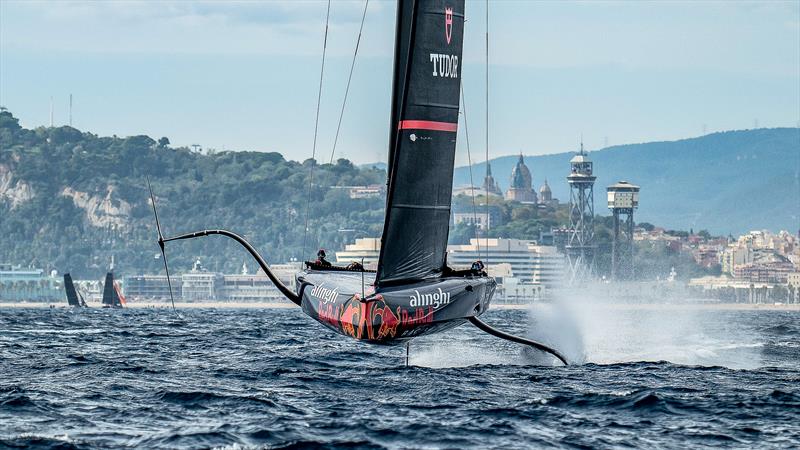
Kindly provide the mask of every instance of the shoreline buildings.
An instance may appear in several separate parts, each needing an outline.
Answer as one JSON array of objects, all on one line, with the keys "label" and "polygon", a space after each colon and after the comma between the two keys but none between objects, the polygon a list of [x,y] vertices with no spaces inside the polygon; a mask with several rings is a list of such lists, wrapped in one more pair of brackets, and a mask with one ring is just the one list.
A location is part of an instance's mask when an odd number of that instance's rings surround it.
[{"label": "shoreline buildings", "polygon": [[[175,300],[189,302],[221,301],[240,302],[282,302],[287,300],[269,280],[265,273],[260,269],[254,274],[249,274],[245,263],[241,274],[222,274],[206,270],[198,259],[189,272],[172,276],[172,290]],[[168,300],[170,296],[166,275],[136,275],[124,277],[124,291],[128,300]],[[294,285],[294,275],[299,268],[297,263],[274,264],[269,267],[285,285]]]},{"label": "shoreline buildings", "polygon": [[65,298],[62,279],[55,273],[45,274],[43,269],[35,268],[23,268],[6,263],[0,263],[0,301],[25,301],[40,302],[59,301]]}]

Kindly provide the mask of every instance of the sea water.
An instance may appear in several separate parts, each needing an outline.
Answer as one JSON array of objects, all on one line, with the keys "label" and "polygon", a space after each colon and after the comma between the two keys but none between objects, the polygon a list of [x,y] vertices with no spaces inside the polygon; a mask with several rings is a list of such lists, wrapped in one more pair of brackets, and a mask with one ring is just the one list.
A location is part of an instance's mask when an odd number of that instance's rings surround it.
[{"label": "sea water", "polygon": [[406,367],[406,348],[370,346],[333,334],[296,309],[190,309],[181,311],[182,319],[165,309],[0,309],[0,447],[25,448],[241,448],[254,447],[445,448],[596,447],[679,448],[704,446],[789,448],[800,446],[800,312],[630,307],[568,310],[570,325],[548,305],[529,310],[490,310],[482,319],[501,329],[542,339],[561,347],[580,363],[563,368],[549,358],[532,358],[517,345],[486,335],[468,324],[438,335],[411,341],[410,365]]}]

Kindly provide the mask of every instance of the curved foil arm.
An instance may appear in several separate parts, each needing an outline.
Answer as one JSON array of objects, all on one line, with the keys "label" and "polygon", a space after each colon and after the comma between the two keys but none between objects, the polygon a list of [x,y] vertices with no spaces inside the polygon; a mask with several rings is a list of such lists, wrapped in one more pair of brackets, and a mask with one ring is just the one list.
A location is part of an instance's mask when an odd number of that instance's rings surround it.
[{"label": "curved foil arm", "polygon": [[235,233],[225,230],[203,230],[163,239],[162,238],[160,243],[178,240],[189,239],[217,234],[228,237],[233,239],[243,246],[254,258],[270,280],[285,297],[297,305],[301,306],[301,300],[300,296],[291,290],[280,281],[274,274],[269,267],[266,262],[253,246],[242,237]]},{"label": "curved foil arm", "polygon": [[559,359],[564,365],[569,365],[565,357],[558,352],[558,351],[538,342],[506,333],[496,329],[490,326],[476,317],[469,317],[470,322],[483,331],[499,338],[526,345],[528,345],[546,353],[548,353]]}]

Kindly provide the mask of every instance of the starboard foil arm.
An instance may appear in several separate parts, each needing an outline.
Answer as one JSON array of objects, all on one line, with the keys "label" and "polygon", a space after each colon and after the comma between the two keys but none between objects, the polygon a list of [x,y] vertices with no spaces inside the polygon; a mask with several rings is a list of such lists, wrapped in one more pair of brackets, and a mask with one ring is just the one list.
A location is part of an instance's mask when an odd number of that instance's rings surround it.
[{"label": "starboard foil arm", "polygon": [[471,323],[481,330],[496,337],[518,343],[528,345],[546,353],[550,354],[560,360],[565,365],[569,365],[565,357],[556,350],[548,346],[538,342],[503,332],[490,326],[473,315],[469,319]]},{"label": "starboard foil arm", "polygon": [[285,297],[297,305],[301,306],[301,299],[299,295],[294,292],[281,282],[273,273],[264,259],[252,245],[239,235],[233,232],[220,229],[215,230],[204,230],[161,239],[163,243],[171,241],[189,239],[212,235],[221,235],[231,238],[243,246],[254,258],[270,280]]}]

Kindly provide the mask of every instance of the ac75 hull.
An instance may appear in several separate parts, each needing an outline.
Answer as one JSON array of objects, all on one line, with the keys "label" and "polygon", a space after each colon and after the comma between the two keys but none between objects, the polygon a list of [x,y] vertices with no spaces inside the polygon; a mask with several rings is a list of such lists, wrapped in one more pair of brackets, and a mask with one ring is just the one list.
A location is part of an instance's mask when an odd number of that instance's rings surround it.
[{"label": "ac75 hull", "polygon": [[364,273],[365,277],[362,285],[362,272],[321,271],[308,270],[297,275],[297,289],[301,296],[301,306],[304,312],[327,327],[341,334],[373,344],[390,345],[400,344],[412,338],[443,331],[462,324],[469,318],[482,314],[489,306],[496,284],[492,277],[463,277],[443,278],[402,286],[383,288],[376,291],[371,285],[375,273]]}]

